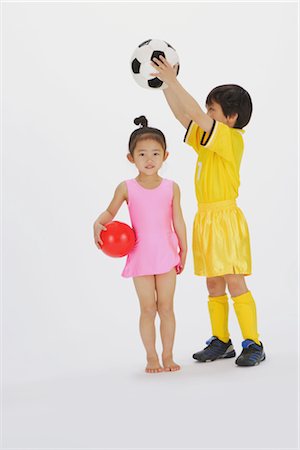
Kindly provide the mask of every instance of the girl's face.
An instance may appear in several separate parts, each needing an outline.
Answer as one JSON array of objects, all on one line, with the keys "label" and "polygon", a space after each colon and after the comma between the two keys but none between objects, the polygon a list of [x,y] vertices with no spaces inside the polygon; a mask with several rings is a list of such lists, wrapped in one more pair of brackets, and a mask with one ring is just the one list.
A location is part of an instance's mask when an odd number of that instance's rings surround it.
[{"label": "girl's face", "polygon": [[130,152],[127,156],[129,161],[135,164],[140,173],[147,175],[155,175],[158,171],[168,156],[168,152],[164,151],[164,150],[160,143],[155,140],[151,139],[144,139],[138,141],[131,156]]}]

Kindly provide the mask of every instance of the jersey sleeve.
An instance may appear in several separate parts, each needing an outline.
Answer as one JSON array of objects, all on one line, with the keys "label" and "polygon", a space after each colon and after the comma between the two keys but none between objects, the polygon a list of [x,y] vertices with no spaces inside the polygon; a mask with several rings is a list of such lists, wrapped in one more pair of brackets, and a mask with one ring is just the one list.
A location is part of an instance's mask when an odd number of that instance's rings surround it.
[{"label": "jersey sleeve", "polygon": [[195,122],[191,121],[186,133],[184,140],[187,144],[193,147],[199,155],[204,149],[206,149],[216,153],[223,158],[229,161],[235,162],[233,151],[233,147],[231,129],[226,125],[220,122],[214,121],[211,131],[208,133],[201,129]]},{"label": "jersey sleeve", "polygon": [[200,157],[201,149],[200,142],[201,142],[205,133],[195,122],[191,121],[187,129],[186,133],[184,137],[184,142],[186,143],[194,149]]}]

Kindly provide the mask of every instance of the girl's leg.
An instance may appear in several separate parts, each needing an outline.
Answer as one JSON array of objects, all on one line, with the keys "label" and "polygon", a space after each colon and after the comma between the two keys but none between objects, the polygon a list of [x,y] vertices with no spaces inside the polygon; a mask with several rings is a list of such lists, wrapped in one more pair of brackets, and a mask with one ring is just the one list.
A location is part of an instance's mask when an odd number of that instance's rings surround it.
[{"label": "girl's leg", "polygon": [[141,312],[140,317],[140,332],[143,343],[146,350],[147,360],[146,372],[151,373],[155,373],[163,371],[159,361],[155,346],[155,319],[157,311],[157,306],[155,294],[155,280],[154,276],[141,276],[139,277],[134,277],[133,279],[136,291],[139,299]]},{"label": "girl's leg", "polygon": [[173,348],[175,332],[175,318],[173,308],[173,300],[176,282],[176,272],[174,268],[170,272],[158,275],[155,276],[156,285],[158,313],[161,321],[160,328],[163,349],[162,358],[164,369],[167,371],[175,371],[180,369],[180,366],[173,361]]},{"label": "girl's leg", "polygon": [[212,329],[212,335],[217,337],[220,340],[225,343],[229,343],[228,318],[228,298],[226,292],[226,282],[223,276],[218,276],[216,277],[208,277],[206,281],[209,294],[208,301],[208,306],[210,317]]},{"label": "girl's leg", "polygon": [[224,277],[228,285],[228,288],[234,303],[234,308],[236,313],[243,337],[245,340],[249,339],[260,345],[259,336],[257,326],[256,305],[251,293],[248,289],[246,285],[244,275],[234,274],[229,275],[225,275]]}]

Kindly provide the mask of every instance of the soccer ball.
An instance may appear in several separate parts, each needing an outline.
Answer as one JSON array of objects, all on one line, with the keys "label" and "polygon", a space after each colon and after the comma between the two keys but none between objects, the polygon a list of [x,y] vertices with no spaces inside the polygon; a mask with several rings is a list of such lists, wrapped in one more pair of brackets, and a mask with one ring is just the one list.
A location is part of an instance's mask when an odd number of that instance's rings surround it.
[{"label": "soccer ball", "polygon": [[152,58],[157,58],[161,55],[166,58],[171,65],[175,65],[178,64],[177,75],[179,71],[179,59],[175,49],[168,43],[162,40],[154,39],[149,39],[139,45],[133,54],[130,61],[132,74],[136,82],[142,87],[149,89],[164,89],[168,87],[166,83],[157,78],[149,74],[155,73],[155,69],[151,64]]}]

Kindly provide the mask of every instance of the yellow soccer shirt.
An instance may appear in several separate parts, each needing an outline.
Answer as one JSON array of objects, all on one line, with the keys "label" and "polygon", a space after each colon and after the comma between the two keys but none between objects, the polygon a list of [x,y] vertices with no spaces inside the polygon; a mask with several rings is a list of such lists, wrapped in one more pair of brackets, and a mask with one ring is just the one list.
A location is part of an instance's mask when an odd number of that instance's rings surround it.
[{"label": "yellow soccer shirt", "polygon": [[215,202],[219,201],[236,199],[238,196],[238,191],[240,183],[239,170],[244,148],[243,137],[244,130],[232,128],[220,122],[214,121],[212,129],[209,134],[201,129],[197,123],[191,121],[184,137],[184,142],[191,146],[197,152],[198,157],[195,174],[195,185],[196,195],[198,203]]}]

